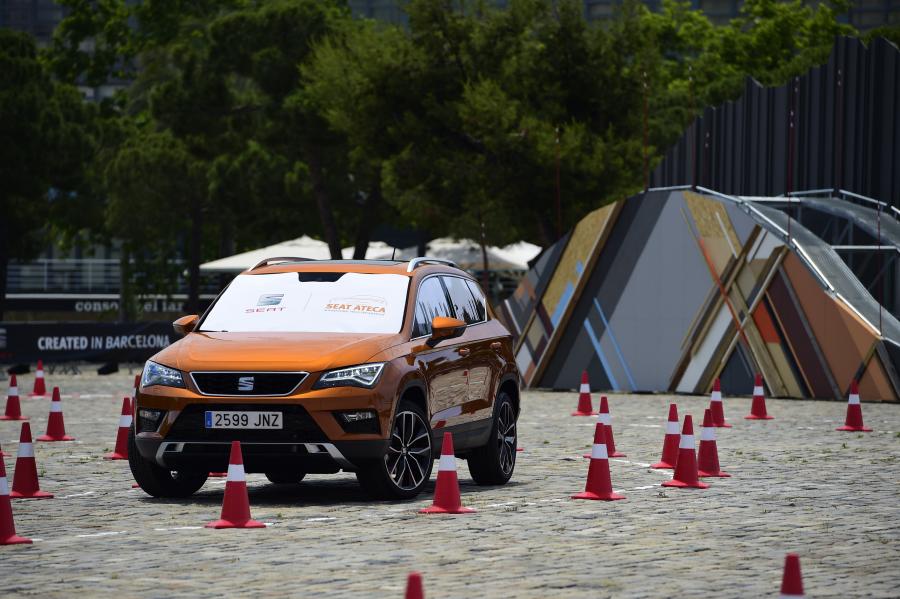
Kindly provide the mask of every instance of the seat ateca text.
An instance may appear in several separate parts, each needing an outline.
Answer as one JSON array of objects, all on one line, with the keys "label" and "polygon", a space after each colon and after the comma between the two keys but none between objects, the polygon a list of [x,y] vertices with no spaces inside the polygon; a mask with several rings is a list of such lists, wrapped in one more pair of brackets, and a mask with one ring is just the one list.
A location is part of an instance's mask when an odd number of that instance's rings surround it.
[{"label": "seat ateca text", "polygon": [[136,398],[136,417],[130,433],[129,463],[135,479],[144,491],[156,497],[186,497],[204,485],[210,471],[226,470],[231,440],[241,441],[246,471],[263,473],[273,484],[296,484],[308,473],[354,472],[362,486],[376,498],[410,498],[418,494],[429,479],[445,431],[452,432],[457,456],[466,460],[476,483],[496,486],[508,482],[515,467],[520,380],[509,331],[495,317],[476,281],[449,262],[425,257],[406,261],[310,261],[293,258],[272,258],[238,275],[202,315],[181,317],[173,326],[184,337],[155,355],[145,364]]}]

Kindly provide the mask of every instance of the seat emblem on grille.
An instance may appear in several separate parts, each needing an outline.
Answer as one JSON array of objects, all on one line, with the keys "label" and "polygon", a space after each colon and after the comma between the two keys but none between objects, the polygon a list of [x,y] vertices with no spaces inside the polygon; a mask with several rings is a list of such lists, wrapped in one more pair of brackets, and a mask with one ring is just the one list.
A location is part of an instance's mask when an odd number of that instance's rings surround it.
[{"label": "seat emblem on grille", "polygon": [[246,376],[244,377],[238,377],[238,391],[252,391],[254,388],[254,376]]}]

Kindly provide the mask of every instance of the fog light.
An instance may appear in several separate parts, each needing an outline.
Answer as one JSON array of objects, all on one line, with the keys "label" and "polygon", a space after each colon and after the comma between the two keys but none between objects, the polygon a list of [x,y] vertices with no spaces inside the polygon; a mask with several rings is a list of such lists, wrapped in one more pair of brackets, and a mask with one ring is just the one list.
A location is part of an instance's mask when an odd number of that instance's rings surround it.
[{"label": "fog light", "polygon": [[371,410],[361,410],[357,411],[336,412],[336,415],[338,420],[345,432],[349,433],[368,434],[376,434],[380,432],[379,420],[375,411]]},{"label": "fog light", "polygon": [[155,432],[158,430],[160,422],[166,411],[162,410],[150,408],[138,408],[137,432]]}]

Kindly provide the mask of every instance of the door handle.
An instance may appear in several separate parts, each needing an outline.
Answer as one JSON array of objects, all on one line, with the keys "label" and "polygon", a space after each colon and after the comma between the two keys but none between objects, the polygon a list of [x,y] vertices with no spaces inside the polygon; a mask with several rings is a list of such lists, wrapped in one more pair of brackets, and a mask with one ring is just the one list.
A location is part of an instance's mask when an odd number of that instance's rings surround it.
[{"label": "door handle", "polygon": [[467,357],[470,353],[470,349],[468,348],[460,348],[458,351],[459,355],[463,357]]},{"label": "door handle", "polygon": [[503,345],[499,342],[494,342],[489,346],[495,351],[501,351]]}]

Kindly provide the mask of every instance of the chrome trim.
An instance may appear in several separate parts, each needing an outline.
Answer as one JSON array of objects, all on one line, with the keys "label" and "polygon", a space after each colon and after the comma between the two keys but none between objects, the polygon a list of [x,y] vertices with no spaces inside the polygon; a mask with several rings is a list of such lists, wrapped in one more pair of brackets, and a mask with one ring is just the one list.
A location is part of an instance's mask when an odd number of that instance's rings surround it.
[{"label": "chrome trim", "polygon": [[[197,371],[188,373],[197,392],[201,395],[208,397],[241,398],[246,397],[284,397],[293,394],[308,377],[310,373],[303,371],[246,371],[241,370],[237,371]],[[194,373],[199,374],[246,374],[250,375],[255,374],[298,374],[303,375],[298,383],[289,392],[281,394],[238,394],[232,395],[210,394],[202,391],[194,378]]]},{"label": "chrome trim", "polygon": [[[326,453],[343,468],[356,468],[337,448],[333,443],[314,443],[292,442],[264,443],[242,442],[242,446],[246,446],[261,445],[265,446],[280,445],[292,446],[303,445],[309,454]],[[166,451],[173,453],[179,453],[183,452],[186,445],[216,445],[231,446],[231,441],[207,441],[185,442],[164,442],[160,444],[156,454],[156,460],[158,464],[165,464],[163,457]]]},{"label": "chrome trim", "polygon": [[459,268],[455,262],[449,260],[425,256],[421,257],[417,257],[410,260],[407,268],[407,272],[412,272],[417,267],[425,263],[435,263],[447,265],[455,268]]}]

